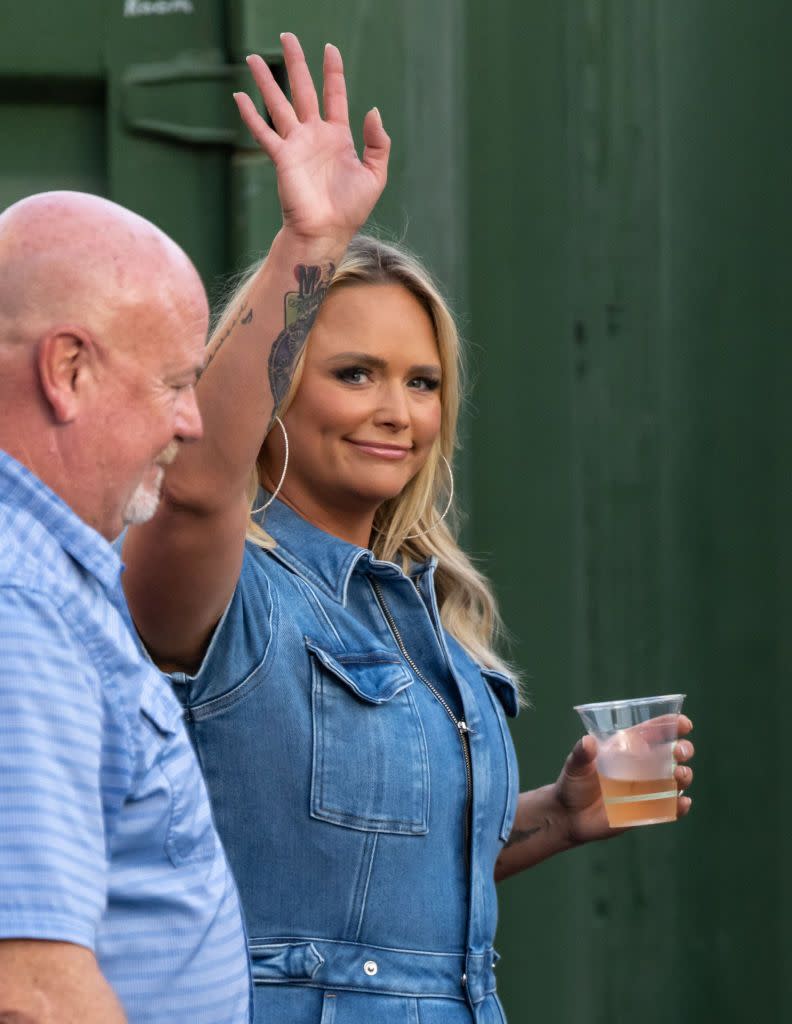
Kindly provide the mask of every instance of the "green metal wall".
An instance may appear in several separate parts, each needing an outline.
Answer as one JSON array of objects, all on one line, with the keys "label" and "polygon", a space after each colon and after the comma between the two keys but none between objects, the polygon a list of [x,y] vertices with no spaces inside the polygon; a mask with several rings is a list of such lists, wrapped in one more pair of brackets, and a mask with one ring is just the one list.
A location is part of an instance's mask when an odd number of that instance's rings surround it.
[{"label": "green metal wall", "polygon": [[790,360],[792,259],[789,249],[791,143],[788,116],[792,15],[784,2],[581,0],[524,4],[494,0],[471,6],[469,27],[471,234],[471,304],[479,367],[473,447],[473,535],[499,586],[536,706],[516,727],[525,784],[554,775],[563,744],[576,735],[571,703],[587,698],[685,690],[698,744],[694,814],[678,826],[639,830],[615,842],[570,854],[502,887],[501,988],[512,1018],[560,1021],[772,1021],[790,1019],[790,806],[785,769],[789,669]]},{"label": "green metal wall", "polygon": [[391,177],[376,222],[426,256],[450,295],[470,344],[474,384],[461,469],[468,541],[494,579],[535,706],[515,726],[524,787],[550,780],[579,731],[570,705],[585,698],[685,690],[698,744],[694,815],[683,824],[638,830],[617,841],[566,855],[502,886],[500,989],[512,1022],[578,1023],[783,1020],[792,1015],[788,809],[784,764],[790,666],[792,488],[788,466],[792,256],[786,237],[792,211],[792,152],[787,111],[792,14],[784,0],[419,0],[198,0],[177,4],[193,13],[142,14],[147,0],[30,0],[0,14],[0,205],[47,187],[78,187],[106,194],[155,219],[190,251],[212,292],[222,274],[251,260],[278,222],[271,170],[238,128],[228,92],[245,81],[244,55],[255,49],[277,61],[279,31],[298,31],[317,70],[324,40],[337,42],[345,56],[355,125],[375,102],[395,143]]}]

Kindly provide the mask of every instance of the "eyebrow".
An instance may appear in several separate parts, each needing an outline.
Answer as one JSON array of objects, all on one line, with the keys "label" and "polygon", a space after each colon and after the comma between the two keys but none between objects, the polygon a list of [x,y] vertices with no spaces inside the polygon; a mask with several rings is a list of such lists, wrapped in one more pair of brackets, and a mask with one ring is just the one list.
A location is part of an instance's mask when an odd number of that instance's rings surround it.
[{"label": "eyebrow", "polygon": [[[355,352],[346,352],[334,355],[328,358],[327,362],[332,364],[345,363],[356,363],[373,369],[382,370],[387,369],[387,361],[379,357],[365,353]],[[412,375],[422,375],[439,376],[442,368],[436,364],[419,364],[410,367],[408,372]]]}]

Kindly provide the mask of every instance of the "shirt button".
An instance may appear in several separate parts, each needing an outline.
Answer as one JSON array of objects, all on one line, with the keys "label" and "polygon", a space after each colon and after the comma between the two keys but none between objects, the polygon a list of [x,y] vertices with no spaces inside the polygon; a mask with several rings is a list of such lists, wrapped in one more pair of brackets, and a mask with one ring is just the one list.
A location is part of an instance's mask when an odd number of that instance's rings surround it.
[{"label": "shirt button", "polygon": [[461,977],[461,985],[464,989],[465,988],[467,984],[467,977],[466,973],[463,973]]},{"label": "shirt button", "polygon": [[363,968],[364,972],[369,976],[373,976],[377,974],[378,970],[378,966],[376,962],[372,960],[369,960],[364,963]]}]

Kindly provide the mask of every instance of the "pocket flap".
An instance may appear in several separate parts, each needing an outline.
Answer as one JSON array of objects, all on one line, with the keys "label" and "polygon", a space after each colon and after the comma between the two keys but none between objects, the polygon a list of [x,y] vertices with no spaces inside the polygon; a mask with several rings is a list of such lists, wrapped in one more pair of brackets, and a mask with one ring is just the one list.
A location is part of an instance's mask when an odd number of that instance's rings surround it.
[{"label": "pocket flap", "polygon": [[163,737],[173,735],[179,730],[183,714],[182,706],[172,692],[163,678],[153,673],[148,674],[142,685],[140,697],[140,708],[143,715]]},{"label": "pocket flap", "polygon": [[320,662],[322,666],[357,696],[368,703],[383,704],[412,684],[413,679],[399,658],[391,652],[373,649],[363,652],[339,652],[331,654],[306,636],[306,647]]},{"label": "pocket flap", "polygon": [[262,944],[252,942],[249,947],[252,973],[254,981],[305,980],[311,979],[324,962],[324,958],[320,955],[313,943],[305,942]]},{"label": "pocket flap", "polygon": [[519,711],[520,703],[519,690],[512,678],[495,670],[482,668],[482,674],[499,700],[506,714],[510,717],[516,717]]}]

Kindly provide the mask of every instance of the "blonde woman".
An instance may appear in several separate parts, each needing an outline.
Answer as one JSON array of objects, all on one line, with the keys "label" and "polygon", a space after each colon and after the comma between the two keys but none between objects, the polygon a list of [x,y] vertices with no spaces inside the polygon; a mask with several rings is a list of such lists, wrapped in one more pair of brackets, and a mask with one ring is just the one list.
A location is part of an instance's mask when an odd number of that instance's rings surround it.
[{"label": "blonde woman", "polygon": [[[244,282],[217,326],[198,391],[206,432],[169,470],[161,509],[152,524],[130,531],[125,546],[127,595],[148,650],[170,674],[183,706],[245,910],[256,995],[256,1020],[288,1024],[493,1024],[505,1019],[494,990],[495,881],[582,842],[609,836],[587,740],[576,745],[556,784],[518,795],[517,767],[506,719],[518,712],[518,690],[493,647],[496,617],[491,590],[456,543],[449,521],[459,384],[459,346],[454,323],[439,293],[416,261],[394,247],[355,235],[384,187],[389,142],[376,109],[365,117],[363,160],[356,157],[349,130],[340,54],[329,46],[324,57],[324,119],[298,41],[282,37],[294,104],[288,103],[259,58],[249,62],[274,124],[269,128],[244,94],[237,97],[241,115],[277,168],[284,223],[263,264]],[[681,763],[693,754],[689,741],[676,745]],[[681,764],[676,777],[686,787],[693,775]]]}]

